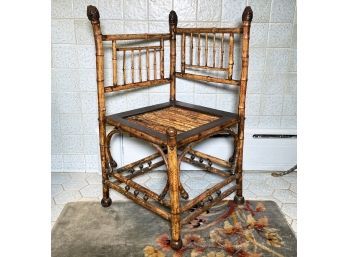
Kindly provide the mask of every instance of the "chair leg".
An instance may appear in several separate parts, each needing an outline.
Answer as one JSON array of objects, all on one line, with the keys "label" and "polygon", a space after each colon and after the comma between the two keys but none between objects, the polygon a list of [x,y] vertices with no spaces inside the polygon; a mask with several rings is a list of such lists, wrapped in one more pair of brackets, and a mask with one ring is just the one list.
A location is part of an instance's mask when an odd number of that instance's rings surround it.
[{"label": "chair leg", "polygon": [[104,129],[104,133],[100,133],[100,147],[101,163],[102,175],[103,193],[103,197],[101,201],[101,205],[104,207],[109,207],[112,203],[112,201],[109,195],[109,188],[105,183],[108,179],[109,181],[109,176],[107,172],[107,170],[106,147],[104,146],[105,140],[105,131]]},{"label": "chair leg", "polygon": [[236,161],[236,173],[237,177],[236,181],[237,187],[236,194],[234,198],[234,202],[239,205],[240,205],[244,204],[245,200],[243,196],[243,174],[242,170],[243,160],[243,155],[244,135],[244,121],[243,123],[239,125],[238,134],[237,146]]},{"label": "chair leg", "polygon": [[182,247],[182,242],[180,234],[180,199],[179,201],[180,194],[179,190],[180,182],[178,166],[177,153],[176,141],[176,137],[177,131],[173,128],[168,128],[167,132],[168,142],[168,169],[169,189],[170,193],[171,215],[171,238],[170,245],[173,249],[177,250]]}]

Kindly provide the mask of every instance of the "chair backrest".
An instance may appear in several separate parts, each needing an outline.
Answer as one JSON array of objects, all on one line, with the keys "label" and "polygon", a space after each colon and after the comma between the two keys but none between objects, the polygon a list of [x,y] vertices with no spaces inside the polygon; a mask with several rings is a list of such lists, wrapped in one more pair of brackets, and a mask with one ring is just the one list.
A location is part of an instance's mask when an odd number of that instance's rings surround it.
[{"label": "chair backrest", "polygon": [[[171,11],[169,15],[169,33],[159,34],[128,34],[106,35],[102,34],[100,26],[99,13],[95,6],[87,6],[87,15],[92,24],[95,41],[99,115],[105,115],[105,93],[115,92],[125,90],[136,89],[170,83],[170,101],[176,100],[176,77],[181,78],[209,82],[221,83],[235,87],[240,87],[238,111],[240,116],[244,117],[245,101],[248,71],[250,26],[253,14],[249,6],[245,8],[242,17],[242,26],[235,28],[181,28],[177,27],[178,18],[175,12]],[[104,42],[111,42],[112,80],[112,84],[104,85]],[[234,79],[235,49],[235,39],[238,34],[240,36],[241,44],[241,60],[240,79]],[[176,71],[176,38],[180,38],[180,71]],[[170,40],[169,75],[165,63],[165,43]],[[213,76],[205,75],[212,71]],[[196,73],[201,70],[204,75]],[[126,41],[127,45],[121,44]],[[217,76],[216,72],[221,73]]]}]

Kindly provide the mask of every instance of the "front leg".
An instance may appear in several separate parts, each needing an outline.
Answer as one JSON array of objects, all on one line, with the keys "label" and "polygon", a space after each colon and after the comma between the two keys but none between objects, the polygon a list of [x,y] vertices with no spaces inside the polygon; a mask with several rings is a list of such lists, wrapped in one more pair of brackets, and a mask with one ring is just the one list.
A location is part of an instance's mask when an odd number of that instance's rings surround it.
[{"label": "front leg", "polygon": [[171,239],[170,244],[173,249],[176,250],[180,249],[182,246],[182,242],[180,234],[180,205],[179,196],[180,198],[179,188],[180,182],[178,165],[177,150],[176,139],[177,131],[173,128],[167,128],[167,137],[168,141],[167,145],[168,155],[168,175],[170,196],[171,214]]}]

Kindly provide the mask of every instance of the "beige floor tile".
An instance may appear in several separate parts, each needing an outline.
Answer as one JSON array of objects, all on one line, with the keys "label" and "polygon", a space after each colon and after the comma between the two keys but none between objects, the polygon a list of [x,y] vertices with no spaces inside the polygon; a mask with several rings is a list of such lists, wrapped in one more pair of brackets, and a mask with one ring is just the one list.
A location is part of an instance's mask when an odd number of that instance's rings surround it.
[{"label": "beige floor tile", "polygon": [[256,196],[257,198],[256,194],[247,189],[244,189],[243,191],[243,195],[246,200],[256,200]]},{"label": "beige floor tile", "polygon": [[131,201],[128,198],[121,194],[113,190],[110,190],[110,197],[114,203],[117,201]]},{"label": "beige floor tile", "polygon": [[293,183],[292,185],[291,183],[290,189],[292,192],[297,193],[297,183]]},{"label": "beige floor tile", "polygon": [[157,192],[161,191],[165,186],[167,181],[165,177],[157,177],[155,178],[150,178],[145,184],[146,187]]},{"label": "beige floor tile", "polygon": [[275,189],[289,189],[291,184],[287,181],[283,179],[280,177],[272,177],[272,176],[266,179],[266,184],[270,186]]},{"label": "beige floor tile", "polygon": [[154,179],[163,178],[167,176],[166,171],[160,170],[156,171],[153,171],[149,173],[148,173],[151,179],[152,178],[156,178]]},{"label": "beige floor tile", "polygon": [[82,197],[87,198],[97,198],[101,199],[102,195],[102,185],[100,184],[91,184],[81,189],[80,192],[82,196]]},{"label": "beige floor tile", "polygon": [[147,174],[140,176],[133,179],[133,181],[142,185],[143,185],[148,181],[151,179],[149,175]]},{"label": "beige floor tile", "polygon": [[293,221],[293,219],[287,215],[285,214],[283,214],[287,221],[290,226],[291,226],[291,225]]},{"label": "beige floor tile", "polygon": [[88,173],[84,172],[70,172],[69,174],[72,180],[85,180],[85,179],[88,175]]},{"label": "beige floor tile", "polygon": [[270,173],[262,172],[244,172],[243,177],[245,179],[250,182],[264,182],[270,175]]},{"label": "beige floor tile", "polygon": [[296,184],[297,182],[297,173],[295,173],[297,172],[286,175],[282,176],[282,180],[283,179],[287,181],[292,184]]},{"label": "beige floor tile", "polygon": [[84,201],[91,202],[89,201],[93,202],[97,201],[98,203],[100,200],[100,199],[96,197],[83,197],[77,201]]},{"label": "beige floor tile", "polygon": [[51,175],[51,184],[62,184],[71,180],[71,178],[69,174],[68,173],[56,172],[52,172]]},{"label": "beige floor tile", "polygon": [[79,179],[77,180],[72,180],[68,182],[62,184],[62,187],[63,185],[64,190],[79,190],[88,185],[88,183],[83,179]]},{"label": "beige floor tile", "polygon": [[51,187],[51,197],[53,197],[57,195],[63,191],[63,189],[62,185],[58,184],[52,184]]},{"label": "beige floor tile", "polygon": [[188,188],[195,190],[205,190],[210,184],[210,182],[206,180],[199,178],[195,177],[193,178],[189,178],[185,183],[186,186],[188,186]]},{"label": "beige floor tile", "polygon": [[101,174],[95,173],[89,173],[88,175],[87,173],[85,180],[86,178],[86,180],[90,185],[94,184],[98,184],[101,185],[102,183],[102,179]]},{"label": "beige floor tile", "polygon": [[64,207],[64,204],[59,204],[61,205],[52,205],[51,208],[51,221],[56,221],[61,212]]},{"label": "beige floor tile", "polygon": [[260,196],[269,196],[273,194],[274,189],[266,184],[266,183],[258,181],[259,182],[251,182],[250,186],[249,184],[248,190],[249,190],[255,194],[255,195]]},{"label": "beige floor tile", "polygon": [[282,209],[281,209],[283,213],[284,213],[289,216],[289,217],[293,219],[297,219],[297,206],[296,204],[286,203],[288,204],[283,204]]},{"label": "beige floor tile", "polygon": [[82,197],[79,191],[63,191],[54,197],[56,204],[64,204],[70,202],[78,201]]},{"label": "beige floor tile", "polygon": [[293,192],[289,190],[277,189],[276,189],[273,194],[274,198],[275,198],[282,202],[283,203],[296,203],[297,201],[297,195]]},{"label": "beige floor tile", "polygon": [[292,224],[291,225],[291,226],[295,233],[297,233],[297,219],[293,220]]},{"label": "beige floor tile", "polygon": [[248,188],[250,185],[250,181],[249,181],[243,177],[243,187],[244,189],[248,189]]}]

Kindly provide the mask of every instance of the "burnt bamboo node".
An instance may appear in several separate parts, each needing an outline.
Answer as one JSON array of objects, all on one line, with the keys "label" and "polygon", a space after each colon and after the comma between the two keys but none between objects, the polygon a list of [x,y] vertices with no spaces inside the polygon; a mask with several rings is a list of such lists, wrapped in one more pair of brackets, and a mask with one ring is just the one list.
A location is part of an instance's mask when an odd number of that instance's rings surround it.
[{"label": "burnt bamboo node", "polygon": [[245,198],[242,196],[235,195],[234,198],[234,202],[238,205],[243,205],[245,202]]},{"label": "burnt bamboo node", "polygon": [[101,201],[101,205],[106,208],[107,207],[109,207],[112,203],[112,201],[110,197],[109,198],[105,198],[104,200],[104,197]]},{"label": "burnt bamboo node", "polygon": [[193,153],[190,158],[192,159],[190,160],[194,160],[195,159],[195,155]]},{"label": "burnt bamboo node", "polygon": [[129,191],[130,190],[130,186],[128,185],[126,185],[125,188],[126,191]]},{"label": "burnt bamboo node", "polygon": [[114,168],[118,167],[117,166],[117,165],[116,161],[112,160],[109,162],[111,167]]},{"label": "burnt bamboo node", "polygon": [[217,196],[220,196],[221,194],[221,190],[217,190],[219,191],[216,191]]},{"label": "burnt bamboo node", "polygon": [[203,157],[202,159],[201,157],[199,160],[200,163],[203,163],[204,161]]},{"label": "burnt bamboo node", "polygon": [[208,201],[211,201],[209,202],[213,201],[213,198],[210,194],[208,197]]},{"label": "burnt bamboo node", "polygon": [[208,164],[211,168],[212,164],[212,161],[208,160]]},{"label": "burnt bamboo node", "polygon": [[140,191],[135,190],[134,193],[135,196],[138,196],[139,192]]},{"label": "burnt bamboo node", "polygon": [[145,194],[143,197],[144,201],[147,201],[148,200],[148,196]]},{"label": "burnt bamboo node", "polygon": [[177,26],[178,20],[178,18],[176,13],[173,9],[169,14],[169,24],[172,25]]},{"label": "burnt bamboo node", "polygon": [[100,16],[99,13],[98,9],[94,6],[91,5],[87,6],[87,16],[90,21],[95,22],[99,21]]},{"label": "burnt bamboo node", "polygon": [[150,168],[152,164],[152,161],[148,161],[148,163],[147,163]]},{"label": "burnt bamboo node", "polygon": [[253,12],[250,6],[249,6],[245,7],[245,8],[242,15],[242,19],[243,21],[247,21],[251,22],[253,18]]},{"label": "burnt bamboo node", "polygon": [[142,165],[144,164],[140,164],[139,166],[140,170],[142,170],[144,166]]},{"label": "burnt bamboo node", "polygon": [[171,248],[175,250],[178,250],[182,248],[183,244],[181,239],[177,240],[171,240],[170,243]]},{"label": "burnt bamboo node", "polygon": [[162,201],[165,197],[167,192],[162,192],[159,196],[159,197]]}]

